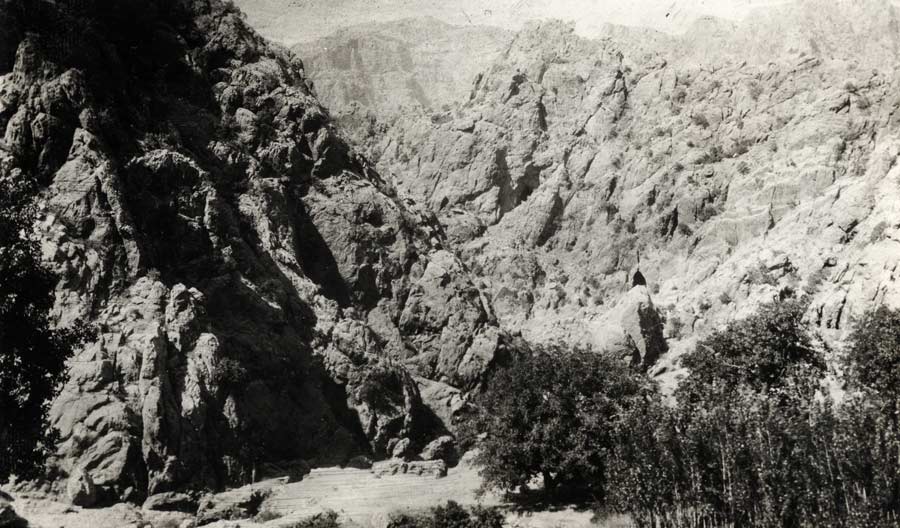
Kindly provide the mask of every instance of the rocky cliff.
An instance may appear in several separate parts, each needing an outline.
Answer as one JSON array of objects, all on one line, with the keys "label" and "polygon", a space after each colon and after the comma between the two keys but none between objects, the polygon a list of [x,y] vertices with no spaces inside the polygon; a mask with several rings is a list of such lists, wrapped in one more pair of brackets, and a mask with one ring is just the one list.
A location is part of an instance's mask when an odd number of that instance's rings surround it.
[{"label": "rocky cliff", "polygon": [[373,23],[345,28],[327,37],[293,46],[292,50],[303,60],[318,97],[327,108],[343,113],[355,104],[377,116],[384,116],[417,109],[431,111],[458,104],[468,97],[472,81],[479,72],[488,67],[508,43],[512,33],[502,29],[483,26],[454,26],[429,17],[424,17],[377,24]]},{"label": "rocky cliff", "polygon": [[59,453],[50,464],[80,502],[134,500],[167,491],[232,484],[303,463],[340,463],[357,454],[386,456],[401,442],[411,453],[446,428],[439,418],[458,390],[475,384],[503,345],[490,305],[474,285],[464,264],[444,248],[440,227],[431,213],[404,199],[340,138],[308,86],[301,61],[259,37],[230,4],[219,0],[89,1],[7,0],[0,3],[0,129],[4,129],[0,159],[2,177],[37,179],[42,185],[40,233],[45,261],[60,275],[54,315],[62,326],[81,318],[96,325],[98,336],[71,360],[71,378],[52,408],[53,425],[60,431]]},{"label": "rocky cliff", "polygon": [[895,7],[886,2],[868,1],[835,6],[830,2],[805,2],[722,30],[720,21],[706,20],[686,36],[674,37],[610,27],[604,40],[581,39],[566,23],[543,22],[518,33],[507,50],[475,81],[470,100],[449,111],[384,119],[379,127],[351,127],[353,139],[401,191],[435,211],[452,244],[483,280],[501,324],[536,341],[563,339],[619,351],[648,363],[665,353],[654,371],[673,382],[678,353],[704,333],[776,296],[811,295],[810,318],[832,344],[840,341],[856,315],[877,304],[900,305],[900,287],[895,276],[900,255],[900,185],[898,115],[900,101]]}]

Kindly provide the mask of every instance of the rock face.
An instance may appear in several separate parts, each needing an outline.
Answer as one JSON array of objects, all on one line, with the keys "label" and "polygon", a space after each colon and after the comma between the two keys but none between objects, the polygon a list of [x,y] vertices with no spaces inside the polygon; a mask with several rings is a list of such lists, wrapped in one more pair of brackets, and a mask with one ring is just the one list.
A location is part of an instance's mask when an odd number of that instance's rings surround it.
[{"label": "rock face", "polygon": [[811,295],[810,317],[832,342],[842,340],[854,316],[880,303],[900,306],[897,209],[900,205],[900,154],[897,9],[885,1],[860,2],[805,2],[723,29],[721,21],[703,20],[688,36],[645,38],[646,32],[609,27],[603,40],[581,39],[565,23],[545,22],[525,28],[475,83],[470,100],[446,112],[386,118],[348,131],[354,140],[403,193],[426,205],[437,215],[449,242],[481,278],[501,325],[535,341],[563,341],[616,350],[647,366],[668,349],[665,365],[697,337],[781,294]]},{"label": "rock face", "polygon": [[341,112],[355,104],[379,117],[416,108],[428,111],[439,110],[445,105],[457,104],[467,98],[475,76],[488,66],[507,44],[512,34],[498,28],[479,26],[454,26],[433,18],[425,17],[383,23],[349,27],[327,37],[292,46],[292,50],[302,58],[321,102],[330,109]]},{"label": "rock face", "polygon": [[81,318],[96,324],[98,337],[71,360],[71,378],[51,409],[52,421],[62,438],[52,466],[84,496],[91,481],[101,502],[241,483],[271,467],[292,467],[292,461],[339,462],[360,454],[386,457],[389,443],[403,438],[417,447],[428,443],[435,425],[404,362],[419,376],[472,384],[491,363],[500,338],[491,307],[472,282],[466,267],[443,247],[441,228],[430,213],[405,200],[339,137],[307,85],[300,60],[255,35],[232,6],[218,0],[170,0],[80,3],[76,10],[64,3],[38,0],[23,10],[15,2],[0,5],[5,36],[0,41],[0,177],[33,178],[42,185],[40,230],[44,259],[60,276],[55,315],[62,326]]}]

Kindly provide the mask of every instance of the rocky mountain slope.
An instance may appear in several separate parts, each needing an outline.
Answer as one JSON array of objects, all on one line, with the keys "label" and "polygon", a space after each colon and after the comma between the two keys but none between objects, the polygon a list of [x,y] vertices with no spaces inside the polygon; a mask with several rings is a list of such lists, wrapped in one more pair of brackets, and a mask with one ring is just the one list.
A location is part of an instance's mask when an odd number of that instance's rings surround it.
[{"label": "rocky mountain slope", "polygon": [[501,29],[483,26],[454,26],[433,18],[423,17],[378,24],[369,24],[345,28],[327,37],[293,46],[292,50],[303,59],[310,79],[321,102],[329,109],[347,109],[355,103],[379,116],[392,115],[400,111],[418,108],[428,111],[439,110],[448,105],[455,105],[467,99],[474,77],[490,64],[511,38],[511,33]]},{"label": "rocky mountain slope", "polygon": [[803,2],[764,19],[754,17],[724,33],[713,27],[676,38],[611,27],[609,38],[590,40],[577,36],[570,25],[554,22],[537,24],[517,34],[509,48],[476,80],[471,100],[450,111],[385,119],[378,127],[348,117],[342,120],[356,143],[402,191],[434,210],[452,243],[482,278],[502,325],[536,341],[580,342],[599,348],[629,349],[647,363],[671,349],[654,372],[671,374],[678,353],[704,333],[778,295],[811,295],[810,316],[830,343],[839,342],[857,314],[877,304],[900,305],[900,285],[895,278],[900,252],[900,186],[898,114],[900,103],[895,7],[886,2],[868,1],[835,6],[830,2]]},{"label": "rocky mountain slope", "polygon": [[74,501],[86,505],[194,488],[215,488],[276,472],[304,472],[305,463],[340,463],[355,455],[412,455],[441,431],[460,390],[473,385],[504,345],[489,303],[471,281],[464,265],[443,247],[440,227],[429,212],[404,199],[339,137],[308,85],[300,60],[256,35],[233,6],[220,0],[130,0],[118,2],[29,0],[0,2],[0,21],[5,29],[0,44],[0,177],[33,178],[42,183],[40,233],[45,261],[60,275],[55,315],[61,325],[82,318],[97,325],[98,337],[71,360],[71,379],[51,408],[61,442],[52,467]]}]

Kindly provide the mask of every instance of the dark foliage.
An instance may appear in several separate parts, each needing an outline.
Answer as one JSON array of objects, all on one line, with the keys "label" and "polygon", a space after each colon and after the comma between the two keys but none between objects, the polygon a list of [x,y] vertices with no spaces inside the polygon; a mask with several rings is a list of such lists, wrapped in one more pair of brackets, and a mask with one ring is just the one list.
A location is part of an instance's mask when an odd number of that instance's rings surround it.
[{"label": "dark foliage", "polygon": [[[612,492],[606,507],[631,514],[639,524],[661,526],[753,526],[776,527],[826,526],[894,526],[900,505],[900,439],[893,412],[887,412],[877,391],[850,396],[840,405],[823,396],[824,364],[802,319],[805,302],[788,300],[764,306],[755,316],[734,323],[705,340],[684,358],[692,373],[676,392],[674,408],[651,402],[623,417],[610,459],[608,479]],[[884,310],[866,318],[853,335],[850,372],[858,372],[857,380],[874,365],[885,366],[875,358],[889,352],[891,318]],[[867,358],[868,364],[853,363],[854,358]]]},{"label": "dark foliage", "polygon": [[402,513],[391,516],[387,528],[502,528],[505,523],[504,515],[497,508],[476,506],[468,510],[451,499],[446,504],[432,508],[429,514],[415,515]]},{"label": "dark foliage", "polygon": [[55,278],[40,262],[40,248],[33,235],[35,215],[32,200],[33,188],[21,172],[16,171],[0,177],[0,483],[12,474],[25,478],[33,477],[43,468],[43,464],[53,447],[54,440],[47,423],[49,403],[65,378],[66,369],[65,362],[74,349],[88,334],[84,328],[54,329],[49,318],[54,299]]},{"label": "dark foliage", "polygon": [[543,478],[545,489],[552,494],[557,491],[600,496],[604,495],[606,454],[612,446],[616,419],[654,393],[646,378],[611,358],[587,351],[538,350],[524,355],[496,373],[489,382],[487,390],[477,398],[475,415],[464,426],[471,436],[482,435],[476,462],[481,465],[485,486],[509,491],[525,485],[538,476]]},{"label": "dark foliage", "polygon": [[881,395],[892,401],[897,401],[900,394],[900,311],[882,306],[863,315],[857,323],[853,332],[847,358],[847,379],[851,388],[869,391],[877,395]]}]

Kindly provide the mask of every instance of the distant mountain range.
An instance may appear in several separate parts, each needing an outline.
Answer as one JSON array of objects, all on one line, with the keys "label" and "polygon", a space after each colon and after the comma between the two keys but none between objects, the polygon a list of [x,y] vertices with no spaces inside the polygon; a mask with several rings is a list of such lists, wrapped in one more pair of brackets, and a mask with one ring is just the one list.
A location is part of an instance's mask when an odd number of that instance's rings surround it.
[{"label": "distant mountain range", "polygon": [[420,18],[345,28],[328,37],[294,46],[293,51],[302,58],[321,101],[332,110],[342,109],[353,103],[380,113],[394,112],[400,109],[440,110],[443,105],[463,101],[468,95],[476,75],[491,63],[499,52],[507,46],[512,34],[502,29],[482,26],[453,26],[432,18]]}]

